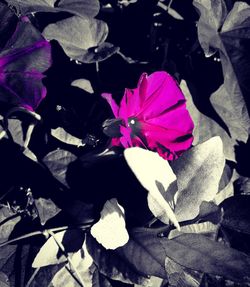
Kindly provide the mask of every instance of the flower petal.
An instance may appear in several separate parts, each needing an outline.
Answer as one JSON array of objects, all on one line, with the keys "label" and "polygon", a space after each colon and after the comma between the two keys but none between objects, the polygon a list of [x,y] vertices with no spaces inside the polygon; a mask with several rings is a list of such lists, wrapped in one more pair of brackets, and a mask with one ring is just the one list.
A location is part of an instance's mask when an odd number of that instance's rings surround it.
[{"label": "flower petal", "polygon": [[101,95],[109,104],[115,117],[117,118],[118,116],[118,110],[119,108],[115,101],[112,97],[112,94],[108,93],[102,93]]},{"label": "flower petal", "polygon": [[186,108],[186,105],[184,100],[179,100],[177,104],[166,110],[161,114],[157,117],[147,120],[147,124],[148,123],[152,125],[155,125],[172,130],[176,130],[180,132],[184,135],[187,133],[192,133],[192,132],[194,128],[194,124]]},{"label": "flower petal", "polygon": [[136,116],[144,119],[145,120],[150,119],[156,117],[161,114],[166,110],[177,104],[181,100],[185,99],[183,94],[176,82],[168,73],[164,72],[155,72],[147,78],[147,89],[143,88],[143,92],[140,95],[141,99],[144,99],[144,101],[140,111]]},{"label": "flower petal", "polygon": [[191,133],[184,133],[174,129],[170,129],[146,123],[142,123],[142,134],[144,135],[147,145],[150,149],[155,150],[164,158],[170,160],[176,159],[178,157],[186,150],[192,145],[193,137]]}]

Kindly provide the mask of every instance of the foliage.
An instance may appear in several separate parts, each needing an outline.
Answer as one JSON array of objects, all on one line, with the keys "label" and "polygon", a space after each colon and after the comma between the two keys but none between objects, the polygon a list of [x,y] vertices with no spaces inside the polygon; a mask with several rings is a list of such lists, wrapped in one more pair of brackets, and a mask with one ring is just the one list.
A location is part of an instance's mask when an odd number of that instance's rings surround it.
[{"label": "foliage", "polygon": [[[0,287],[68,286],[101,287],[132,286],[174,287],[191,286],[250,286],[250,237],[249,189],[250,175],[245,163],[249,164],[249,75],[250,7],[247,1],[207,0],[181,1],[119,0],[0,0],[0,235]],[[175,156],[170,156],[173,149],[179,152]]]}]

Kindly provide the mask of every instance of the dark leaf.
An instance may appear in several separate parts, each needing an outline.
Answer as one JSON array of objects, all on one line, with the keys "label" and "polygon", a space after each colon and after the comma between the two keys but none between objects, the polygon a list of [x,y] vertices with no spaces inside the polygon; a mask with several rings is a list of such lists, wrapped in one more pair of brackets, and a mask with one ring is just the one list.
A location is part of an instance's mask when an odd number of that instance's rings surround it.
[{"label": "dark leaf", "polygon": [[67,182],[66,181],[66,171],[67,173],[68,166],[71,162],[75,161],[77,157],[73,154],[68,151],[60,149],[58,149],[53,151],[46,155],[43,159],[44,164],[48,167],[53,176],[59,181],[66,186],[68,186]]},{"label": "dark leaf", "polygon": [[232,197],[231,197],[225,200],[221,205],[221,208],[222,206],[224,212],[222,224],[223,225],[231,229],[235,230],[239,232],[250,234],[250,214],[249,209],[250,203],[250,199],[249,195],[240,195]]},{"label": "dark leaf", "polygon": [[249,66],[250,60],[248,51],[250,38],[250,8],[248,4],[244,2],[235,2],[233,9],[228,13],[226,4],[223,0],[219,0],[215,2],[210,0],[206,1],[194,1],[194,4],[198,9],[201,15],[198,25],[198,37],[205,54],[209,56],[218,50],[220,54],[224,77],[224,84],[211,96],[211,102],[216,110],[228,127],[232,137],[241,141],[247,142],[250,124],[249,116],[244,98],[246,99],[250,88],[247,80],[249,77]]},{"label": "dark leaf", "polygon": [[200,234],[183,234],[171,240],[164,237],[162,238],[157,237],[158,232],[151,229],[137,229],[130,233],[130,241],[124,246],[118,249],[119,255],[126,260],[135,268],[139,271],[152,275],[158,276],[163,278],[167,278],[167,273],[165,269],[165,265],[168,261],[167,257],[170,258],[177,263],[187,268],[206,273],[222,276],[231,280],[244,283],[249,282],[250,264],[250,257],[243,253],[225,246],[219,243],[215,242]]},{"label": "dark leaf", "polygon": [[207,141],[194,147],[183,154],[180,158],[173,162],[172,166],[173,170],[177,177],[178,191],[176,195],[176,202],[175,213],[178,220],[183,221],[194,219],[199,214],[200,204],[204,201],[212,201],[218,191],[220,179],[224,168],[225,160],[223,153],[222,143],[220,137],[214,137]]},{"label": "dark leaf", "polygon": [[[89,253],[93,259],[100,272],[109,278],[120,281],[126,283],[132,283],[141,284],[146,283],[147,279],[145,277],[147,273],[147,270],[144,270],[138,273],[134,267],[127,262],[126,258],[120,257],[119,252],[117,254],[117,250],[107,250],[103,247],[89,234],[87,234],[86,241],[87,249]],[[149,261],[147,261],[148,266],[152,267],[151,266]]]},{"label": "dark leaf", "polygon": [[[107,36],[108,32],[108,27],[106,23],[100,20],[95,19],[86,17],[73,16],[69,18],[59,21],[54,24],[50,24],[44,29],[43,34],[47,40],[57,40],[60,44],[67,55],[72,59],[82,61],[81,57],[86,53],[88,49],[98,46],[104,42]],[[74,33],[71,32],[74,31]]]},{"label": "dark leaf", "polygon": [[188,270],[171,259],[167,257],[166,262],[166,270],[168,274],[170,287],[171,286],[180,287],[200,287],[200,283],[202,278],[202,275],[197,272]]},{"label": "dark leaf", "polygon": [[39,217],[42,225],[44,225],[47,221],[55,216],[60,210],[54,203],[51,199],[39,198],[37,199],[35,199],[35,204],[38,211]]},{"label": "dark leaf", "polygon": [[[20,106],[33,110],[37,107],[46,94],[46,89],[42,82],[43,76],[44,78],[43,72],[49,68],[51,64],[50,45],[41,35],[39,31],[35,29],[29,21],[21,20],[17,22],[15,31],[9,30],[13,32],[8,34],[8,40],[0,52],[0,100],[9,104]],[[10,13],[8,8],[4,5],[0,3],[0,27],[6,23],[1,23],[6,13]]]}]

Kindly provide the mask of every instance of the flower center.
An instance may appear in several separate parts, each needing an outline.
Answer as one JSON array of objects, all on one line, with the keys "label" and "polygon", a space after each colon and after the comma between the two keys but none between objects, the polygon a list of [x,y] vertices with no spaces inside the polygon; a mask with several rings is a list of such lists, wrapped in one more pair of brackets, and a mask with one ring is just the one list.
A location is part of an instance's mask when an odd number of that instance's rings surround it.
[{"label": "flower center", "polygon": [[129,117],[131,118],[128,118],[128,127],[130,127],[132,131],[131,135],[134,136],[139,134],[141,129],[141,125],[140,122],[136,119],[138,118],[133,117]]}]

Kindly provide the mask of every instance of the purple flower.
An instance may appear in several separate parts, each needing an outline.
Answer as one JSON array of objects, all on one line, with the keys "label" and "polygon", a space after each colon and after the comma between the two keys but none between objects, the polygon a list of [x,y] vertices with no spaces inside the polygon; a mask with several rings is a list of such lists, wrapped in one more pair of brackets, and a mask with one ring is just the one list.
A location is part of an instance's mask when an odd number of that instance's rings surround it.
[{"label": "purple flower", "polygon": [[[185,99],[183,94],[176,82],[168,73],[162,71],[153,73],[149,77],[145,72],[140,79],[137,88],[133,89],[126,89],[119,107],[110,94],[101,94],[107,100],[110,105],[116,120],[104,123],[104,131],[108,134],[112,133],[112,145],[117,146],[122,146],[126,148],[134,146],[140,146],[152,150],[157,151],[160,155],[166,159],[171,160],[178,158],[181,154],[191,146],[193,139],[192,132],[194,128],[193,122],[186,108]],[[119,128],[117,133],[117,124]]]},{"label": "purple flower", "polygon": [[[8,32],[8,39],[4,44],[0,46],[0,101],[16,106],[25,108],[29,110],[34,111],[42,100],[46,95],[46,89],[42,82],[44,77],[43,72],[49,68],[51,64],[51,57],[50,44],[42,37],[40,32],[25,18],[17,21],[16,17],[5,5],[1,4],[0,7],[0,12],[7,14],[15,21],[17,22],[16,27],[13,33]],[[6,30],[8,27],[8,23],[1,23],[0,19],[0,25],[7,25]]]}]

